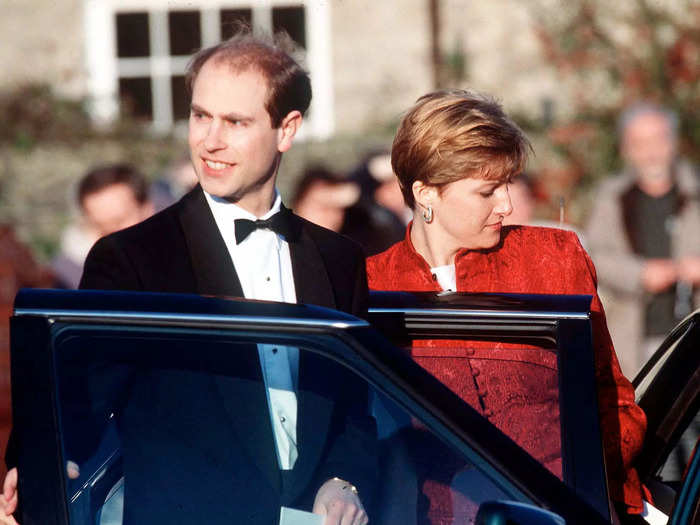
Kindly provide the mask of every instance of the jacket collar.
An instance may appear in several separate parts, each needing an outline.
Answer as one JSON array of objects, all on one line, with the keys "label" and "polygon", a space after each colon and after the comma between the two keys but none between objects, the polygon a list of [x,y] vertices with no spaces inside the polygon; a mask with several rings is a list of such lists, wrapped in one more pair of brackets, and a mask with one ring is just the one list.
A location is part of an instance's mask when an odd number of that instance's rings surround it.
[{"label": "jacket collar", "polygon": [[[196,283],[196,292],[205,295],[240,297],[244,296],[240,281],[236,273],[229,253],[201,187],[197,185],[194,189],[182,198],[179,216]],[[319,247],[304,226],[304,221],[283,206],[284,211],[288,214],[292,233],[288,239],[297,298],[297,302],[336,308],[336,302],[329,276]]]}]

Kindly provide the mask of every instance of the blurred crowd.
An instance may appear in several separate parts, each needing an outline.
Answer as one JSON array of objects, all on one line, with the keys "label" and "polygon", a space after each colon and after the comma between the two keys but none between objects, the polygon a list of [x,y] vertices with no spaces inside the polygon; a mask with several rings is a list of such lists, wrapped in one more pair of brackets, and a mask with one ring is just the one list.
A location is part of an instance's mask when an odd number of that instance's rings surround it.
[{"label": "blurred crowd", "polygon": [[[524,173],[508,185],[514,212],[504,221],[508,224],[525,224],[564,228],[576,231],[595,264],[608,323],[624,373],[631,379],[675,323],[700,305],[700,181],[697,168],[677,155],[677,117],[666,109],[648,102],[630,107],[619,118],[620,155],[625,167],[621,173],[602,178],[587,224],[578,227],[564,222],[563,204],[558,219],[537,214],[547,189],[541,187],[536,173]],[[78,288],[85,256],[96,239],[143,220],[176,201],[196,184],[196,177],[188,157],[179,158],[159,179],[150,184],[136,167],[126,164],[99,165],[85,174],[78,183],[75,204],[79,212],[61,236],[59,252],[46,268],[37,263],[29,249],[16,238],[10,225],[0,227],[0,425],[0,439],[5,440],[10,421],[9,346],[8,320],[16,291],[22,287]],[[300,175],[288,203],[299,216],[359,241],[368,256],[380,253],[403,238],[413,215],[404,203],[399,183],[392,170],[389,149],[369,151],[352,170],[342,173],[321,164],[310,166]]]}]

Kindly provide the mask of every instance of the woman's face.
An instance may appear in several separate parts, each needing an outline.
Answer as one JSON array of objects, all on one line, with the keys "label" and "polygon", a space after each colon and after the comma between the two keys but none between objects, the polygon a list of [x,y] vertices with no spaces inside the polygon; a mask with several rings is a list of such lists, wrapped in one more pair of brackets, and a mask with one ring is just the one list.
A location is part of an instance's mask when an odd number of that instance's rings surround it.
[{"label": "woman's face", "polygon": [[470,249],[486,249],[494,247],[499,242],[503,218],[513,212],[507,182],[477,178],[464,178],[443,186],[441,191],[437,191],[433,200],[434,220],[433,227],[442,229],[444,234],[453,239],[460,247]]}]

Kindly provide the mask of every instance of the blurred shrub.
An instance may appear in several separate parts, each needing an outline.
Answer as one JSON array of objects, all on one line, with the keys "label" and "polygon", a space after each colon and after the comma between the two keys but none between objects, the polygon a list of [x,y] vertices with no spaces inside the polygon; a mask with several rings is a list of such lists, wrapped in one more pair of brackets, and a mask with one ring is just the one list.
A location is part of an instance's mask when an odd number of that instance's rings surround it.
[{"label": "blurred shrub", "polygon": [[37,143],[49,141],[75,141],[85,139],[92,133],[89,118],[78,101],[60,99],[55,97],[48,85],[25,85],[0,94],[0,143],[11,145],[21,150],[31,150]]}]

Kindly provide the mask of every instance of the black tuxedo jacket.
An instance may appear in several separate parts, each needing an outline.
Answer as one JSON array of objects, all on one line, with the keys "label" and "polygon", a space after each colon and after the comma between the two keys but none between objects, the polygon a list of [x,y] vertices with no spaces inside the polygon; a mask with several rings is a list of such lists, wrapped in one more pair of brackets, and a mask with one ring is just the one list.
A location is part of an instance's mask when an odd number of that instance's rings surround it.
[{"label": "black tuxedo jacket", "polygon": [[[229,254],[201,188],[198,186],[177,203],[137,225],[105,237],[96,243],[87,257],[80,285],[80,289],[100,289],[182,293],[239,297],[244,295]],[[359,316],[365,316],[368,294],[363,250],[359,245],[348,239],[292,214],[292,222],[298,234],[297,239],[289,242],[292,266],[298,302],[330,307]]]},{"label": "black tuxedo jacket", "polygon": [[[272,431],[257,351],[250,351],[233,378],[221,379],[171,372],[159,372],[132,382],[130,398],[121,416],[125,480],[125,523],[276,523],[280,504],[310,510],[314,494],[323,481],[336,475],[357,485],[366,504],[370,502],[376,482],[376,432],[367,408],[367,386],[340,367],[304,351],[300,352],[298,395],[298,428],[299,457],[292,472],[279,472]],[[243,296],[239,279],[201,188],[197,187],[177,203],[137,225],[99,240],[88,255],[80,287],[84,289],[103,289],[206,294],[224,296]],[[350,240],[292,215],[296,235],[289,242],[297,301],[339,309],[359,316],[366,312],[367,288],[364,259],[361,248]]]}]

